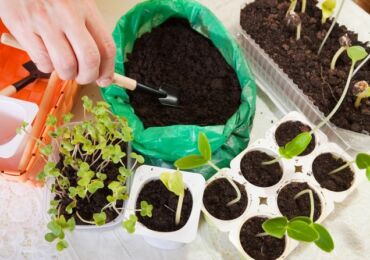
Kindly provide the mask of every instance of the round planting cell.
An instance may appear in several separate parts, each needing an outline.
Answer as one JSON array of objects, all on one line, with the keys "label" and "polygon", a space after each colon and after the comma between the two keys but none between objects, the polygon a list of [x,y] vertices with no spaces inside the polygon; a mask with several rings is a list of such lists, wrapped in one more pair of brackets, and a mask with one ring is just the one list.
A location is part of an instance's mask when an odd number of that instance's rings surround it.
[{"label": "round planting cell", "polygon": [[304,182],[292,182],[283,187],[279,192],[277,200],[279,209],[282,215],[286,216],[287,218],[291,219],[298,216],[305,216],[309,217],[311,208],[309,194],[307,193],[295,199],[295,196],[302,191],[310,189],[313,193],[314,201],[314,221],[318,220],[321,215],[322,211],[322,203],[319,197],[315,191],[308,184]]},{"label": "round planting cell", "polygon": [[245,179],[254,185],[261,187],[269,187],[274,185],[278,183],[281,179],[283,175],[283,171],[279,162],[272,164],[268,165],[264,165],[261,163],[271,161],[276,158],[264,152],[260,151],[251,151],[247,153],[242,157],[240,168],[241,172]]},{"label": "round planting cell", "polygon": [[286,245],[285,238],[280,239],[269,236],[256,237],[257,234],[264,233],[264,231],[262,228],[262,223],[268,218],[262,217],[253,217],[246,221],[241,228],[239,236],[241,245],[245,252],[251,257],[255,259],[271,260],[279,258],[283,253],[285,249]]},{"label": "round planting cell", "polygon": [[241,193],[241,197],[240,201],[230,206],[227,206],[227,203],[235,199],[237,194],[235,190],[226,178],[220,178],[211,182],[206,188],[203,197],[203,203],[207,211],[214,217],[218,219],[225,220],[230,220],[235,219],[242,215],[245,211],[247,207],[248,203],[248,197],[246,192],[244,186],[236,182],[234,182],[238,187]]},{"label": "round planting cell", "polygon": [[329,174],[333,171],[339,168],[347,163],[346,161],[339,157],[338,157],[331,153],[324,153],[315,158],[312,166],[313,174],[315,178],[323,188],[333,191],[339,192],[347,190],[352,186],[354,179],[354,173],[350,166],[334,174]]},{"label": "round planting cell", "polygon": [[140,205],[141,201],[146,201],[150,204],[153,205],[152,216],[151,218],[147,217],[142,217],[138,211],[136,214],[140,223],[141,223],[148,228],[155,231],[165,232],[169,232],[178,230],[184,226],[187,222],[191,214],[193,203],[192,196],[188,188],[186,189],[183,203],[181,216],[180,223],[176,226],[175,219],[176,211],[179,197],[173,193],[167,190],[163,183],[159,180],[154,180],[145,184],[141,190],[138,196],[136,203],[136,208],[140,209]]},{"label": "round planting cell", "polygon": [[[298,135],[304,132],[308,132],[312,130],[309,126],[299,121],[288,121],[279,125],[275,132],[275,139],[277,143],[281,148],[291,141]],[[304,156],[309,154],[315,149],[316,143],[316,139],[314,135],[309,145],[306,149],[300,156]]]}]

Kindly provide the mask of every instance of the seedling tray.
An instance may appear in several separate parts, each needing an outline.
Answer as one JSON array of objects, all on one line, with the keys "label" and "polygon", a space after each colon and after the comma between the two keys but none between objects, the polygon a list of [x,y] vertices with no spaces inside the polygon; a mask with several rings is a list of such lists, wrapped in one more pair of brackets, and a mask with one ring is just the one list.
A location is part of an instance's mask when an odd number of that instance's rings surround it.
[{"label": "seedling tray", "polygon": [[[238,40],[243,49],[255,76],[258,86],[265,92],[286,111],[292,111],[294,110],[302,112],[310,121],[316,124],[325,118],[324,114],[314,105],[297,85],[293,81],[254,40],[251,36],[244,31],[239,24],[238,29]],[[370,146],[370,135],[355,132],[338,127],[331,123],[322,130],[330,137],[331,141],[335,142],[345,149],[350,148],[357,151],[368,151]],[[363,20],[363,23],[357,23],[361,26],[367,22]],[[347,1],[347,4],[354,5],[351,1]],[[363,32],[361,29],[357,30],[355,27],[354,31]],[[359,36],[366,37],[363,33]],[[340,16],[339,22],[342,21]]]},{"label": "seedling tray", "polygon": [[[209,214],[203,204],[202,210],[206,218],[211,224],[216,226],[220,231],[229,232],[229,238],[232,243],[245,258],[252,258],[243,251],[239,238],[240,227],[249,219],[254,216],[265,216],[270,217],[282,215],[277,204],[277,197],[281,189],[291,182],[306,182],[312,190],[314,190],[321,202],[321,214],[317,221],[319,224],[334,211],[336,202],[342,202],[354,191],[361,181],[365,180],[365,174],[354,165],[350,167],[354,173],[354,178],[351,187],[345,191],[341,192],[335,192],[322,188],[313,175],[312,170],[312,164],[315,158],[323,153],[330,152],[347,161],[352,159],[342,148],[335,144],[328,142],[327,136],[320,131],[315,133],[316,141],[316,147],[309,155],[297,157],[291,160],[281,159],[279,163],[283,171],[283,175],[279,182],[269,187],[260,187],[253,184],[246,180],[241,172],[240,166],[242,159],[246,153],[257,150],[265,152],[269,154],[277,156],[279,147],[276,142],[274,133],[278,126],[283,123],[289,121],[299,121],[311,127],[314,127],[303,115],[297,112],[291,112],[276,123],[266,132],[265,138],[259,139],[252,144],[231,161],[230,169],[224,169],[211,178],[207,183],[207,185],[216,179],[221,178],[223,174],[226,174],[234,180],[244,186],[248,196],[248,205],[242,215],[235,219],[226,221],[215,218]],[[291,253],[299,243],[288,238],[287,239],[285,251],[279,259],[283,259]]]}]

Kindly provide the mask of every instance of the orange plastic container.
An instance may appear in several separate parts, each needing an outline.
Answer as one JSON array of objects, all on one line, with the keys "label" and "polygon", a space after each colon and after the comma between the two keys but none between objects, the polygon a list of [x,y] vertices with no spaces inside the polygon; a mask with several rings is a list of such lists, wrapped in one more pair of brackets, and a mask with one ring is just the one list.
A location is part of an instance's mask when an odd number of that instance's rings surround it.
[{"label": "orange plastic container", "polygon": [[[28,75],[28,72],[23,68],[23,64],[30,60],[29,56],[23,51],[1,44],[0,45],[0,89],[14,83]],[[56,85],[54,89],[53,98],[50,100],[48,109],[49,113],[55,116],[59,119],[62,115],[71,111],[77,94],[78,86],[74,81],[65,81],[57,79],[55,83]],[[43,184],[36,181],[35,178],[42,169],[45,163],[38,150],[37,146],[35,145],[29,159],[26,169],[25,171],[4,169],[3,170],[0,164],[0,175],[5,178],[16,181],[27,182],[33,185],[38,186]],[[48,80],[37,80],[20,91],[13,96],[15,98],[33,102],[39,105],[42,99]],[[42,138],[44,142],[49,143],[50,139],[47,134],[48,130],[45,126],[37,135],[38,138]],[[8,32],[4,25],[0,22],[0,35],[4,32]]]}]

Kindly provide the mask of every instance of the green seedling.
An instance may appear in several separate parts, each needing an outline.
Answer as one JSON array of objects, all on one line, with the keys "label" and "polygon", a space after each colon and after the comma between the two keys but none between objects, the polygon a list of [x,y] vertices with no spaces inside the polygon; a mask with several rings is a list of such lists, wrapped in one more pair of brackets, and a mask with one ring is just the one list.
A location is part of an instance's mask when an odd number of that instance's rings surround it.
[{"label": "green seedling", "polygon": [[[342,0],[336,15],[331,25],[331,26],[325,36],[320,46],[318,51],[318,55],[320,55],[322,51],[322,50],[331,34],[337,22],[342,10],[343,10],[344,2],[345,4],[346,0]],[[329,3],[329,7],[331,6]]]},{"label": "green seedling", "polygon": [[329,18],[333,15],[336,7],[336,0],[326,0],[322,3],[321,7],[322,11],[322,24],[324,24],[327,20]]},{"label": "green seedling", "polygon": [[340,56],[352,45],[351,41],[348,35],[348,34],[343,35],[345,36],[340,37],[339,42],[341,47],[339,49],[335,54],[332,59],[330,68],[332,69],[330,70],[335,70],[337,61]]},{"label": "green seedling", "polygon": [[[127,178],[132,175],[133,168],[138,163],[143,163],[143,157],[135,153],[127,155],[121,148],[133,140],[132,131],[129,127],[126,119],[117,116],[111,113],[109,105],[103,101],[95,103],[86,96],[82,98],[85,118],[81,123],[70,124],[73,117],[72,113],[65,114],[60,123],[54,115],[47,116],[46,124],[50,130],[48,134],[54,141],[58,150],[53,154],[52,146],[44,143],[40,140],[36,140],[41,154],[46,163],[43,171],[36,177],[40,181],[53,182],[50,188],[55,197],[51,202],[49,212],[52,221],[47,225],[50,231],[45,238],[51,242],[57,240],[57,249],[61,250],[68,246],[64,238],[64,230],[73,231],[76,219],[86,224],[101,226],[106,224],[108,212],[115,212],[119,215],[124,208],[118,208],[117,203],[121,203],[128,198],[128,190],[126,184]],[[85,201],[89,203],[94,195],[100,190],[105,188],[111,192],[106,197],[106,205],[100,210],[88,217],[80,212],[79,202]],[[134,211],[139,211],[142,217],[152,217],[152,206],[142,201],[140,209]],[[129,232],[133,232],[134,216],[121,224]],[[124,160],[129,155],[135,162],[133,167],[127,169]],[[108,171],[112,171],[112,167],[117,169],[117,175],[112,179],[112,175],[108,179]],[[22,124],[17,133],[26,132],[27,124]],[[59,153],[60,161],[57,165],[55,157]],[[69,205],[64,205],[67,200]]]},{"label": "green seedling", "polygon": [[257,237],[267,236],[268,235],[277,238],[281,239],[287,234],[291,238],[303,242],[313,242],[321,249],[326,252],[331,252],[334,248],[334,243],[332,238],[330,234],[325,227],[321,225],[314,222],[314,198],[313,193],[311,189],[306,189],[296,194],[294,198],[296,200],[302,196],[308,194],[310,201],[310,217],[302,216],[296,217],[290,220],[285,217],[279,217],[266,220],[262,225],[264,232],[265,233],[257,234]]},{"label": "green seedling", "polygon": [[322,250],[326,252],[331,252],[334,248],[334,243],[332,238],[330,234],[325,227],[317,223],[313,223],[312,219],[302,216],[289,220],[285,217],[279,217],[270,219],[265,221],[262,225],[262,227],[265,232],[257,235],[259,237],[268,235],[277,238],[281,239],[287,234],[291,238],[298,241],[305,242],[313,242]]},{"label": "green seedling", "polygon": [[348,162],[342,166],[330,172],[329,175],[331,175],[336,174],[349,167],[354,163],[356,164],[359,169],[364,170],[368,180],[370,181],[370,155],[365,153],[359,153],[358,155],[357,153],[356,159]]},{"label": "green seedling", "polygon": [[[288,9],[287,14],[288,15],[291,11],[295,11],[297,4],[298,1],[296,0],[291,0],[291,3]],[[302,0],[301,11],[301,13],[305,13],[307,5],[307,0]]]},{"label": "green seedling", "polygon": [[300,40],[301,36],[302,26],[302,22],[300,17],[296,12],[292,11],[291,11],[287,14],[286,19],[286,23],[288,27],[291,27],[296,28],[296,39],[297,41]]},{"label": "green seedling", "polygon": [[[220,168],[212,162],[212,150],[209,141],[207,137],[204,133],[200,132],[198,138],[198,150],[200,154],[194,154],[186,156],[177,160],[174,164],[177,169],[182,169],[182,170],[198,168],[205,165],[209,165],[218,172],[222,172]],[[226,175],[222,176],[227,179],[230,184],[234,189],[236,193],[236,198],[228,202],[227,206],[233,205],[240,201],[241,197],[241,193],[239,189],[232,179]]]},{"label": "green seedling", "polygon": [[304,132],[296,136],[292,141],[288,143],[283,147],[279,147],[279,155],[276,159],[261,163],[264,165],[268,165],[273,164],[277,162],[282,158],[289,159],[289,160],[299,155],[306,150],[312,139],[312,135],[320,129],[329,122],[332,117],[333,117],[340,107],[348,92],[354,69],[357,62],[363,59],[367,56],[367,52],[363,47],[359,46],[353,46],[347,49],[347,54],[352,62],[351,66],[347,80],[346,85],[341,96],[336,105],[330,113],[316,127],[309,132]]},{"label": "green seedling", "polygon": [[365,98],[370,98],[370,88],[369,84],[365,81],[360,81],[354,84],[353,93],[356,97],[355,105],[353,106],[358,109],[361,105],[362,100],[367,99]]},{"label": "green seedling", "polygon": [[175,224],[178,225],[180,224],[181,216],[182,209],[185,192],[186,187],[184,182],[182,173],[178,170],[174,171],[176,172],[165,172],[160,175],[160,179],[167,189],[174,194],[179,197],[176,212],[175,220]]}]

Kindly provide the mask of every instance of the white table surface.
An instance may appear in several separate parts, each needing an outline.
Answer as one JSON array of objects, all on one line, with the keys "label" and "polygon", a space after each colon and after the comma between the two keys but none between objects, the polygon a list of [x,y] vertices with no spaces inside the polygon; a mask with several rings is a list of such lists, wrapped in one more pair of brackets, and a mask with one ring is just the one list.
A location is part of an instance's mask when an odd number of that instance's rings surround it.
[{"label": "white table surface", "polygon": [[[219,232],[202,220],[200,226],[199,234],[194,242],[178,250],[172,251],[162,251],[151,247],[140,237],[121,233],[120,228],[114,230],[94,233],[89,232],[75,231],[70,238],[71,249],[61,254],[56,252],[53,247],[43,240],[46,225],[43,216],[43,189],[36,189],[17,183],[11,183],[0,179],[0,259],[81,259],[85,260],[106,259],[132,259],[137,260],[146,259],[155,260],[160,259],[193,260],[223,259],[228,260],[239,259],[239,255],[227,239],[227,235]],[[370,211],[368,199],[370,195],[370,187],[368,183],[363,183],[344,203],[336,205],[336,210],[324,223],[331,232],[335,240],[336,248],[332,254],[325,254],[312,245],[302,244],[290,255],[288,259],[369,259],[370,255],[369,237],[370,233]],[[263,136],[265,130],[282,114],[264,93],[258,92],[257,109],[251,140],[255,140]],[[200,0],[213,11],[231,32],[235,34],[239,19],[239,11],[245,0]],[[342,19],[352,29],[361,30],[361,40],[370,40],[370,16],[351,3],[346,3]],[[96,0],[98,5],[111,31],[119,17],[140,1],[130,0]],[[96,100],[101,99],[97,86],[83,86],[79,96],[88,95]],[[80,104],[76,104],[74,111],[76,115],[81,115]]]}]

